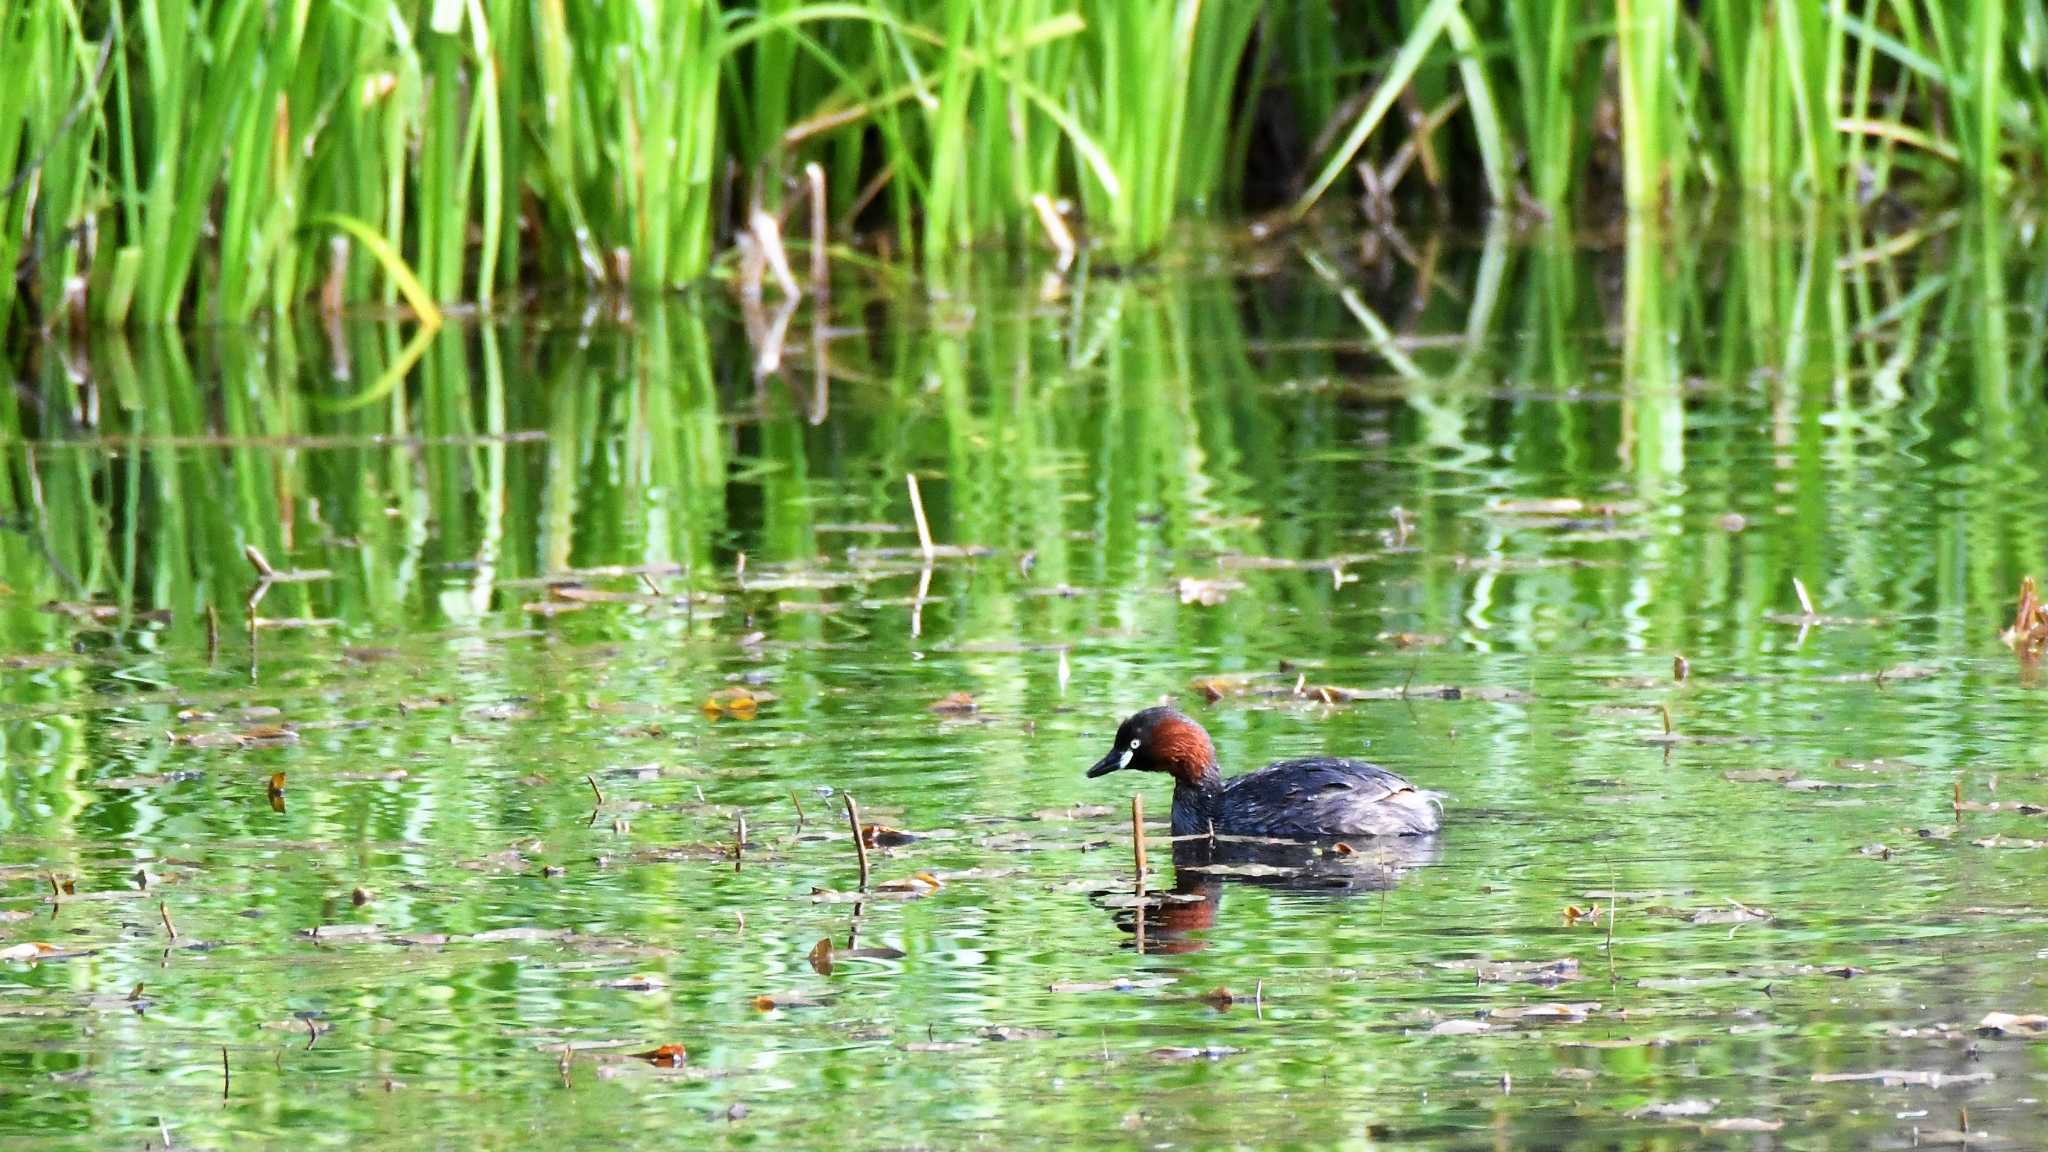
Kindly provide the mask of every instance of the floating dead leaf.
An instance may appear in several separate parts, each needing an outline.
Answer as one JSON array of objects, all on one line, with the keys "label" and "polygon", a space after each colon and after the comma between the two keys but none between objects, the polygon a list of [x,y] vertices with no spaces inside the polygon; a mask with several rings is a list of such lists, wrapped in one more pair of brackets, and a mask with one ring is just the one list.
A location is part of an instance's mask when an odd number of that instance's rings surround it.
[{"label": "floating dead leaf", "polygon": [[681,1044],[665,1044],[651,1050],[630,1054],[631,1058],[645,1061],[659,1066],[680,1067],[685,1064],[687,1057],[686,1047]]},{"label": "floating dead leaf", "polygon": [[991,1040],[1006,1042],[1028,1041],[1050,1039],[1057,1035],[1053,1031],[1041,1028],[1018,1026],[993,1026],[980,1029],[978,1035]]},{"label": "floating dead leaf", "polygon": [[1154,977],[1150,978],[1125,978],[1112,981],[1056,982],[1048,986],[1048,991],[1055,993],[1086,993],[1106,991],[1136,991],[1166,986],[1177,982],[1172,977]]},{"label": "floating dead leaf", "polygon": [[920,871],[910,877],[878,883],[873,887],[879,892],[905,892],[920,895],[927,895],[939,890],[943,885],[939,878],[928,871]]},{"label": "floating dead leaf", "polygon": [[1443,635],[1405,632],[1382,632],[1377,634],[1376,639],[1400,649],[1430,648],[1445,645],[1449,639]]},{"label": "floating dead leaf", "polygon": [[1731,1117],[1715,1120],[1707,1125],[1708,1130],[1718,1132],[1741,1133],[1770,1133],[1780,1131],[1784,1126],[1785,1121],[1748,1117]]},{"label": "floating dead leaf", "polygon": [[1995,1011],[1985,1015],[1976,1027],[1981,1036],[2018,1038],[2039,1038],[2048,1035],[2048,1015],[2036,1014],[2018,1014]]},{"label": "floating dead leaf", "polygon": [[1250,877],[1279,877],[1300,875],[1307,871],[1306,867],[1276,865],[1254,862],[1242,863],[1195,863],[1179,865],[1181,871],[1211,875]]},{"label": "floating dead leaf", "polygon": [[1566,957],[1550,961],[1510,961],[1462,960],[1439,963],[1442,969],[1473,971],[1479,983],[1528,983],[1548,987],[1580,978],[1580,965],[1576,958]]},{"label": "floating dead leaf", "polygon": [[1625,1113],[1631,1119],[1649,1118],[1672,1119],[1704,1116],[1710,1114],[1719,1103],[1717,1099],[1688,1098],[1676,1101],[1654,1103]]},{"label": "floating dead leaf", "polygon": [[1600,1009],[1601,1005],[1597,1002],[1545,1002],[1536,1004],[1508,1006],[1494,1009],[1488,1015],[1489,1020],[1525,1020],[1579,1022]]},{"label": "floating dead leaf", "polygon": [[2001,834],[1996,834],[1971,841],[1974,846],[1998,849],[2015,849],[2020,850],[2037,849],[2048,846],[2048,842],[2024,838],[2008,837]]},{"label": "floating dead leaf", "polygon": [[956,691],[945,696],[928,705],[927,710],[934,713],[944,715],[969,715],[978,711],[978,703],[973,695],[965,691]]},{"label": "floating dead leaf", "polygon": [[1339,841],[1330,847],[1329,852],[1333,855],[1344,856],[1355,855],[1357,850],[1347,842]]},{"label": "floating dead leaf", "polygon": [[1575,926],[1583,924],[1595,925],[1599,923],[1602,913],[1600,906],[1594,904],[1583,909],[1574,904],[1566,906],[1562,914],[1566,926]]},{"label": "floating dead leaf", "polygon": [[756,717],[761,706],[775,699],[771,693],[753,691],[747,687],[734,685],[722,688],[710,694],[703,703],[702,710],[707,717],[714,720],[721,719],[751,720]]},{"label": "floating dead leaf", "polygon": [[44,942],[37,941],[19,943],[0,949],[0,961],[31,961],[63,954],[63,950],[57,946]]},{"label": "floating dead leaf", "polygon": [[1460,1036],[1485,1034],[1492,1030],[1492,1026],[1485,1021],[1469,1018],[1455,1018],[1440,1021],[1429,1029],[1429,1034],[1443,1036]]},{"label": "floating dead leaf", "polygon": [[1218,1011],[1227,1011],[1237,1000],[1227,987],[1218,986],[1198,998],[1201,1002]]},{"label": "floating dead leaf", "polygon": [[615,990],[630,991],[657,991],[668,987],[669,982],[665,976],[656,972],[646,972],[601,982],[598,987]]},{"label": "floating dead leaf", "polygon": [[1690,923],[1697,925],[1729,925],[1768,921],[1774,917],[1765,909],[1739,904],[1733,904],[1725,908],[1709,908],[1697,910],[1688,918]]},{"label": "floating dead leaf", "polygon": [[1112,809],[1107,806],[1082,804],[1066,808],[1052,808],[1035,810],[1030,814],[1032,819],[1043,822],[1070,821],[1105,817],[1111,814]]},{"label": "floating dead leaf", "polygon": [[755,1009],[762,1012],[769,1012],[785,1008],[814,1007],[823,1002],[818,999],[800,992],[782,992],[754,996],[751,1002]]},{"label": "floating dead leaf", "polygon": [[2001,633],[2001,639],[2025,664],[2037,663],[2044,651],[2048,649],[2048,605],[2044,605],[2038,597],[2034,577],[2026,576],[2021,581],[2017,608],[2013,625]]},{"label": "floating dead leaf", "polygon": [[865,845],[870,848],[900,847],[918,840],[917,836],[897,829],[881,825],[870,824],[863,827],[862,838]]},{"label": "floating dead leaf", "polygon": [[266,793],[270,808],[275,812],[282,813],[286,811],[285,794],[286,772],[276,772],[271,775],[267,783]]},{"label": "floating dead leaf", "polygon": [[471,941],[481,943],[512,942],[536,942],[562,940],[573,934],[568,929],[556,929],[533,926],[514,926],[480,932],[468,937]]},{"label": "floating dead leaf", "polygon": [[830,977],[833,972],[834,947],[831,939],[827,937],[819,940],[808,955],[808,963],[819,975]]},{"label": "floating dead leaf", "polygon": [[1961,1073],[1948,1073],[1936,1070],[1904,1070],[1889,1069],[1864,1072],[1815,1073],[1810,1078],[1815,1083],[1877,1082],[1886,1087],[1900,1087],[1905,1086],[1938,1088],[1949,1085],[1988,1082],[1995,1078],[1992,1072],[1983,1070]]},{"label": "floating dead leaf", "polygon": [[1203,1047],[1166,1046],[1152,1049],[1149,1054],[1152,1058],[1171,1061],[1216,1060],[1242,1052],[1240,1048],[1212,1045]]}]

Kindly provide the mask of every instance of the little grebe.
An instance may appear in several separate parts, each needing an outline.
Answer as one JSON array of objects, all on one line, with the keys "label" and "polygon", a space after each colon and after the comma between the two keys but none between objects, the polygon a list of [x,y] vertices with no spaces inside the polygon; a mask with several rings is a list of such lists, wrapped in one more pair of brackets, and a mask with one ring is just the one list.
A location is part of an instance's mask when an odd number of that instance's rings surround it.
[{"label": "little grebe", "polygon": [[1186,836],[1212,830],[1221,834],[1298,838],[1428,835],[1440,827],[1439,795],[1416,788],[1401,776],[1370,762],[1332,758],[1288,759],[1224,782],[1218,772],[1213,744],[1200,724],[1171,707],[1159,706],[1134,714],[1120,726],[1112,750],[1086,772],[1090,779],[1123,769],[1169,772],[1176,780],[1171,814],[1173,835]]}]

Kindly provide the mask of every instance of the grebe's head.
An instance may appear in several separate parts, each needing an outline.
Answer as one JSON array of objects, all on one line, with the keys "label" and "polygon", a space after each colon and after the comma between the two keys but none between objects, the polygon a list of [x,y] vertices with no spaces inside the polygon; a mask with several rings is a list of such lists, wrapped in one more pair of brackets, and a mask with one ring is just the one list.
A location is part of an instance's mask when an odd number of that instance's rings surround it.
[{"label": "grebe's head", "polygon": [[1086,772],[1089,778],[1099,777],[1122,769],[1169,772],[1179,779],[1195,782],[1216,766],[1213,744],[1200,724],[1170,706],[1158,706],[1135,713],[1121,725],[1110,751]]}]

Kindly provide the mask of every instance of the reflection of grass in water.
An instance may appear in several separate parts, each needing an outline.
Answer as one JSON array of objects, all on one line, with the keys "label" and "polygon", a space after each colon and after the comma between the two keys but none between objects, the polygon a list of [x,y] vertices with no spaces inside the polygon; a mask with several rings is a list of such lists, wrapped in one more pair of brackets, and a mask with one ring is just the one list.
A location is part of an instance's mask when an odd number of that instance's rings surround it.
[{"label": "reflection of grass in water", "polygon": [[[176,610],[175,636],[189,642],[208,602],[233,617],[248,575],[244,547],[345,570],[330,587],[281,587],[268,609],[400,626],[430,604],[460,617],[512,610],[491,581],[602,562],[685,566],[706,582],[743,546],[760,562],[808,561],[844,543],[812,531],[820,519],[906,521],[899,477],[923,469],[942,538],[1034,555],[1042,580],[1158,584],[1234,550],[1302,560],[1359,550],[1395,503],[1416,511],[1431,611],[1462,581],[1442,550],[1487,545],[1444,519],[1476,490],[1590,493],[1626,476],[1635,498],[1662,508],[1680,483],[1754,519],[1790,505],[1789,532],[1752,537],[1743,586],[1758,605],[1775,604],[1793,572],[1824,588],[1834,526],[1891,487],[1850,481],[1857,455],[1902,442],[1939,455],[1966,444],[1973,492],[1978,595],[2013,586],[2012,556],[2038,529],[1995,516],[1996,501],[2031,475],[2009,361],[2040,352],[2007,344],[2008,261],[1987,225],[1950,261],[1901,275],[1903,255],[1837,249],[1822,227],[1799,243],[1753,238],[1710,254],[1643,232],[1614,257],[1493,241],[1430,272],[1444,286],[1418,311],[1393,290],[1337,305],[1312,279],[1245,306],[1216,281],[1080,279],[1054,304],[983,309],[965,327],[830,341],[824,421],[813,424],[819,378],[800,331],[781,372],[754,383],[730,320],[690,307],[646,310],[633,330],[581,339],[484,328],[443,332],[404,386],[366,407],[334,403],[401,353],[400,331],[350,325],[336,345],[308,326],[267,348],[225,332],[191,345],[158,337],[97,340],[86,352],[96,386],[86,393],[56,357],[45,358],[34,401],[8,406],[9,435],[54,431],[90,401],[115,455],[80,444],[16,454],[6,495],[34,524],[5,541],[16,647],[54,639],[55,621],[19,605],[87,595]],[[1406,454],[1404,474],[1373,467],[1343,395],[1357,387]],[[1643,542],[1658,565],[1706,550],[1732,563],[1725,537],[1686,523]],[[1770,439],[1791,491],[1763,495],[1738,473],[1758,435]],[[1316,453],[1361,454],[1357,474],[1301,465]],[[1860,580],[1884,584],[1880,548],[1859,557]],[[981,272],[976,294],[1001,299],[993,273]],[[1912,570],[1924,551],[1890,557],[1894,572]],[[1435,331],[1467,337],[1449,346],[1415,338]],[[849,294],[835,315],[856,316],[866,303]],[[1449,503],[1433,486],[1461,473]]]}]

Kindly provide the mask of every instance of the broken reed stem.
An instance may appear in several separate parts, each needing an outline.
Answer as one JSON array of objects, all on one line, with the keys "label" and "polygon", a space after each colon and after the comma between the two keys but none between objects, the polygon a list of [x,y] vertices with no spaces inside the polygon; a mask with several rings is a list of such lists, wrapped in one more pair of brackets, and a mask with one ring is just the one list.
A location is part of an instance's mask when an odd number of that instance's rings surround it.
[{"label": "broken reed stem", "polygon": [[174,942],[179,939],[179,933],[174,924],[165,901],[159,901],[159,907],[161,920],[170,938]]},{"label": "broken reed stem", "polygon": [[209,666],[214,665],[217,661],[219,651],[220,633],[218,612],[214,604],[210,602],[206,606],[205,614],[207,649],[207,658]]},{"label": "broken reed stem", "polygon": [[821,300],[829,296],[828,219],[828,207],[826,201],[826,179],[823,167],[814,161],[805,165],[804,174],[808,184],[811,233],[811,286],[813,294]]},{"label": "broken reed stem", "polygon": [[225,1102],[229,1097],[231,1081],[227,1047],[223,1046],[221,1050],[221,1064],[223,1076],[223,1085],[222,1098]]},{"label": "broken reed stem", "polygon": [[917,533],[922,553],[927,565],[931,563],[935,556],[935,548],[928,523],[917,478],[913,473],[906,473],[906,480]]},{"label": "broken reed stem", "polygon": [[1609,900],[1607,912],[1606,935],[1606,952],[1610,976],[1610,989],[1614,988],[1617,982],[1613,937],[1618,885],[1615,870],[1610,865],[1610,883],[1608,893]]},{"label": "broken reed stem", "polygon": [[857,803],[851,793],[844,794],[845,805],[852,831],[859,869],[859,890],[864,892],[868,889],[869,879],[869,864],[866,847],[862,833]]},{"label": "broken reed stem", "polygon": [[602,806],[604,802],[604,797],[598,785],[591,774],[586,774],[584,778],[586,782],[590,787],[595,797],[596,804]]},{"label": "broken reed stem", "polygon": [[1140,794],[1133,793],[1131,799],[1131,815],[1132,841],[1137,874],[1136,883],[1138,893],[1142,895],[1145,890],[1147,863],[1143,831],[1143,813],[1142,798]]},{"label": "broken reed stem", "polygon": [[747,839],[747,824],[743,811],[735,813],[734,872],[740,872],[744,849]]},{"label": "broken reed stem", "polygon": [[1263,988],[1263,979],[1259,978],[1255,984],[1254,1003],[1257,1019],[1263,1019],[1263,1004],[1262,1000]]},{"label": "broken reed stem", "polygon": [[800,833],[805,821],[805,815],[796,792],[792,787],[788,793],[796,812],[797,820],[796,830]]}]

